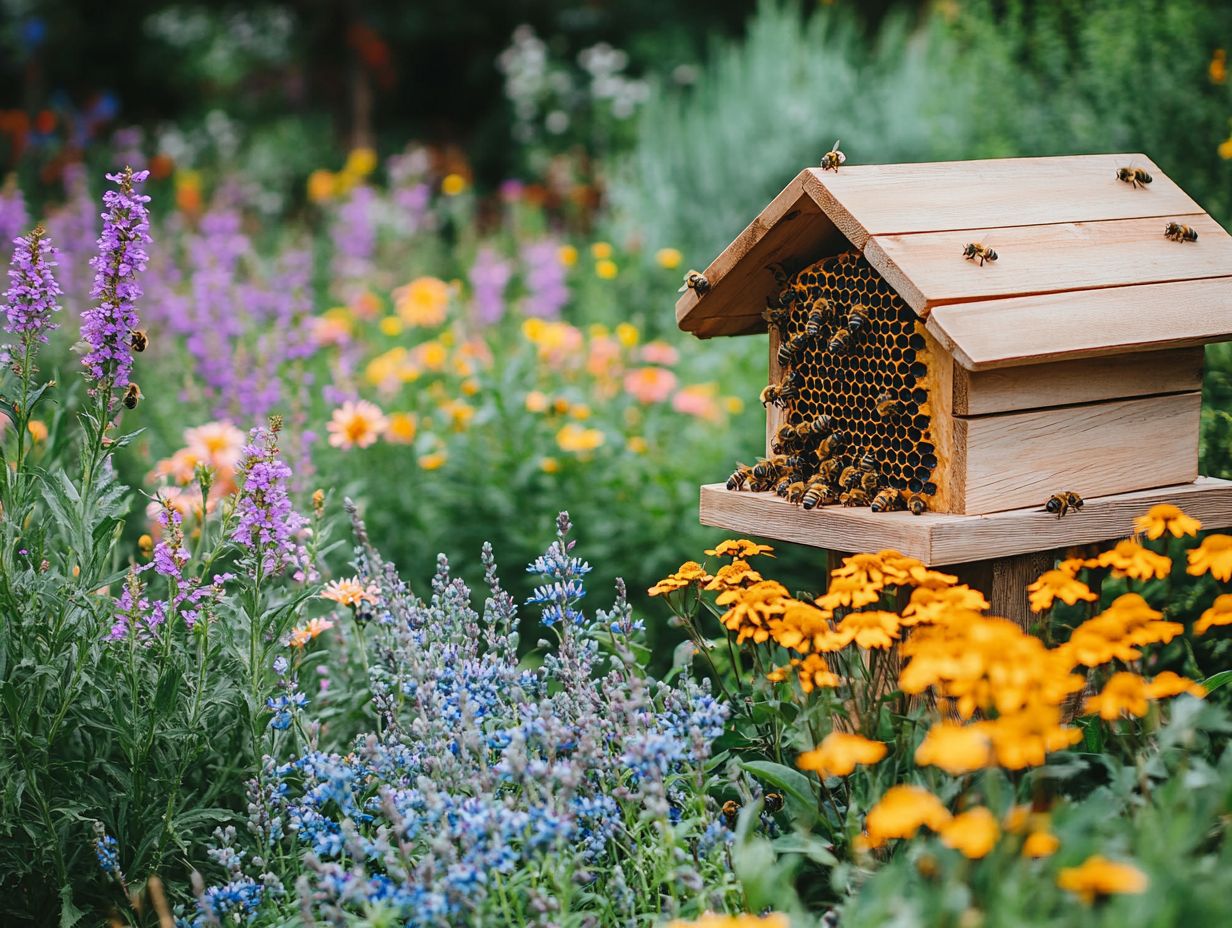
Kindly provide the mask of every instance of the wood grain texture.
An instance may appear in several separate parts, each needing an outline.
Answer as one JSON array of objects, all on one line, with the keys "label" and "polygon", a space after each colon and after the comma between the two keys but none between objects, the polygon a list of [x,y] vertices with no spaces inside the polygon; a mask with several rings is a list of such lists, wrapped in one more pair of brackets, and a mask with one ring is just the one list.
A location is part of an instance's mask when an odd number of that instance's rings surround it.
[{"label": "wood grain texture", "polygon": [[1197,475],[1200,393],[1196,392],[969,418],[955,417],[955,445],[965,460],[965,477],[962,495],[953,499],[950,510],[966,514],[982,514],[1041,504],[1058,490],[1073,490],[1086,497],[1126,492],[1152,485],[1169,485],[1192,481]]},{"label": "wood grain texture", "polygon": [[1077,358],[1127,354],[1173,347],[1196,346],[1232,338],[1232,276],[1200,280],[1131,286],[936,306],[927,318],[927,329],[950,351],[965,369],[979,371]]},{"label": "wood grain texture", "polygon": [[[781,340],[777,330],[772,328],[768,332],[769,338],[768,383],[780,383],[783,377],[783,369],[778,361],[777,354]],[[771,405],[766,407],[766,430],[765,457],[771,457],[771,440],[784,419],[782,407]]]},{"label": "wood grain texture", "polygon": [[[999,227],[988,230],[877,236],[870,239],[864,252],[867,259],[917,312],[924,316],[936,305],[1055,292],[1105,288],[1232,275],[1232,237],[1207,215],[1201,214],[1176,217],[1200,232],[1197,243],[1177,243],[1163,238],[1165,222],[1157,218],[1031,226]],[[980,241],[996,249],[1000,259],[982,266],[961,256],[964,248],[970,241]]]},{"label": "wood grain texture", "polygon": [[1201,477],[1190,483],[1087,499],[1083,511],[1059,519],[1035,507],[977,516],[936,514],[882,513],[831,506],[807,512],[771,494],[727,491],[721,483],[701,486],[700,519],[702,523],[740,533],[842,552],[875,551],[891,547],[933,566],[971,562],[1096,543],[1131,536],[1135,519],[1157,503],[1175,503],[1210,529],[1232,527],[1232,481]]},{"label": "wood grain texture", "polygon": [[956,365],[953,389],[953,410],[956,415],[973,416],[1045,407],[1096,402],[1111,399],[1201,390],[1204,350],[1197,347],[1165,350],[1133,355],[1086,358],[1034,365],[970,372]]},{"label": "wood grain texture", "polygon": [[928,370],[923,385],[928,392],[927,411],[930,418],[929,430],[939,463],[931,476],[938,490],[929,502],[930,508],[938,512],[950,511],[955,491],[955,464],[953,424],[954,371],[955,365],[948,354],[924,327],[921,321],[917,320],[916,330],[925,337],[925,357]]},{"label": "wood grain texture", "polygon": [[991,615],[1009,618],[1026,630],[1039,618],[1031,609],[1026,587],[1047,570],[1052,568],[1057,558],[1057,551],[1047,550],[961,564],[945,565],[946,571],[956,575],[959,581],[985,593],[989,603]]},{"label": "wood grain texture", "polygon": [[[1202,209],[1142,153],[879,165],[846,165],[836,173],[809,169],[803,186],[856,247],[863,248],[870,236],[957,230],[984,230],[999,227],[1157,217],[1202,213]],[[1155,179],[1149,187],[1135,189],[1115,178],[1117,168],[1132,164],[1146,169]],[[849,161],[858,160],[858,153],[848,151]]]}]

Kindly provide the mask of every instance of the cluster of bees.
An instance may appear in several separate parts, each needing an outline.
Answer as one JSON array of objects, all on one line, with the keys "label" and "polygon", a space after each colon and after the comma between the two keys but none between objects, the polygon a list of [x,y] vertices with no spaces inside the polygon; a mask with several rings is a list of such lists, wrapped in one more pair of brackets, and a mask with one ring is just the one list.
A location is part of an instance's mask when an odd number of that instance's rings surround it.
[{"label": "cluster of bees", "polygon": [[877,512],[908,510],[918,515],[928,510],[937,458],[928,431],[925,343],[912,312],[859,253],[849,252],[817,262],[789,278],[782,268],[772,268],[782,289],[768,304],[763,317],[779,336],[777,359],[784,375],[761,392],[761,403],[781,409],[780,422],[770,441],[770,456],[752,465],[738,465],[727,481],[727,489],[774,493],[808,511],[824,505],[866,506]]}]

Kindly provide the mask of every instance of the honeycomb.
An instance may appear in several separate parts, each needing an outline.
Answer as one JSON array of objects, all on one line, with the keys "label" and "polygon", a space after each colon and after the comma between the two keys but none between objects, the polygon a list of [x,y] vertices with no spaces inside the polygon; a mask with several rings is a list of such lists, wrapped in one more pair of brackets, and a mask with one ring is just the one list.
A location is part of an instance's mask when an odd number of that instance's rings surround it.
[{"label": "honeycomb", "polygon": [[[824,415],[830,417],[830,430],[847,438],[837,455],[839,470],[854,466],[877,474],[867,495],[870,502],[880,489],[901,490],[903,504],[913,493],[926,500],[937,492],[933,476],[938,463],[931,432],[926,342],[916,315],[860,254],[849,252],[818,261],[790,277],[779,301],[788,311],[780,332],[783,343],[804,336],[815,308],[829,306],[823,318],[813,320],[815,334],[797,343],[803,347],[785,367],[780,384],[796,383],[798,394],[782,401],[781,422],[796,426]],[[791,476],[806,483],[821,462],[815,439],[805,447]],[[843,338],[854,307],[861,307],[865,320],[851,336]]]}]

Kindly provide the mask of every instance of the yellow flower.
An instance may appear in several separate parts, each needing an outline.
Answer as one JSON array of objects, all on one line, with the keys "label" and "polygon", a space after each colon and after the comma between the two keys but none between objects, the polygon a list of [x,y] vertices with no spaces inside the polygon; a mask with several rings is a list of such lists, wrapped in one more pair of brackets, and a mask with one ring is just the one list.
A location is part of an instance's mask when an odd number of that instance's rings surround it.
[{"label": "yellow flower", "polygon": [[590,453],[604,444],[606,438],[603,432],[597,429],[590,429],[584,428],[574,423],[568,423],[557,432],[556,439],[557,443],[562,450],[573,453]]},{"label": "yellow flower", "polygon": [[557,256],[561,264],[567,267],[571,267],[576,264],[578,257],[578,249],[572,245],[563,245],[558,249]]},{"label": "yellow flower", "polygon": [[1214,578],[1222,582],[1228,582],[1232,577],[1232,536],[1221,534],[1211,534],[1204,539],[1199,547],[1188,552],[1189,565],[1187,571],[1190,575],[1199,576],[1209,571]]},{"label": "yellow flower", "polygon": [[442,324],[446,319],[450,296],[450,287],[444,280],[430,276],[422,276],[413,280],[405,286],[394,291],[393,296],[397,313],[407,326],[420,327],[434,327]]},{"label": "yellow flower", "polygon": [[777,644],[786,649],[806,653],[815,648],[819,651],[837,651],[844,645],[829,625],[830,614],[806,603],[793,601],[781,618],[772,621],[770,627],[771,635]]},{"label": "yellow flower", "polygon": [[893,838],[913,838],[920,828],[926,826],[934,831],[939,831],[951,818],[950,814],[936,797],[923,788],[912,785],[898,785],[889,789],[869,812],[866,818],[866,828],[869,846],[876,847]]},{"label": "yellow flower", "polygon": [[727,539],[720,543],[714,548],[705,550],[706,554],[712,556],[739,558],[745,558],[762,555],[773,557],[773,546],[759,544],[747,539]]},{"label": "yellow flower", "polygon": [[1139,717],[1145,716],[1148,710],[1147,688],[1146,681],[1139,675],[1126,672],[1117,672],[1110,677],[1101,693],[1087,698],[1084,705],[1084,714],[1098,714],[1102,719],[1110,721],[1118,718],[1124,713]]},{"label": "yellow flower", "polygon": [[590,246],[590,250],[593,257],[597,260],[601,260],[610,259],[613,253],[613,249],[610,243],[603,241],[599,241],[594,243]]},{"label": "yellow flower", "polygon": [[885,757],[888,747],[884,742],[873,741],[856,734],[831,731],[814,750],[805,752],[798,756],[796,763],[799,769],[816,772],[820,778],[850,775],[858,765],[869,765],[877,763]]},{"label": "yellow flower", "polygon": [[441,372],[444,368],[449,355],[447,349],[441,341],[431,340],[419,344],[414,350],[413,356],[426,369],[435,372]]},{"label": "yellow flower", "polygon": [[1045,572],[1033,583],[1027,587],[1032,611],[1041,612],[1051,607],[1057,598],[1072,606],[1080,600],[1091,602],[1098,600],[1098,596],[1089,589],[1086,584],[1076,579],[1068,572],[1056,569]]},{"label": "yellow flower", "polygon": [[1211,607],[1204,611],[1193,629],[1195,635],[1201,635],[1214,626],[1225,626],[1232,625],[1232,594],[1223,594],[1218,596]]},{"label": "yellow flower", "polygon": [[1095,560],[1096,566],[1112,568],[1112,575],[1116,577],[1128,577],[1139,580],[1162,579],[1169,575],[1172,565],[1171,559],[1145,548],[1133,539],[1119,541],[1113,549],[1101,553]]},{"label": "yellow flower", "polygon": [[861,648],[870,649],[888,649],[899,636],[900,618],[894,613],[881,611],[851,612],[838,623],[836,630],[843,647],[853,641]]},{"label": "yellow flower", "polygon": [[456,173],[449,173],[442,179],[441,190],[445,196],[452,197],[459,195],[465,191],[469,185],[467,180],[463,175]]},{"label": "yellow flower", "polygon": [[1116,894],[1140,894],[1145,892],[1149,884],[1147,875],[1132,865],[1111,861],[1099,855],[1090,856],[1081,866],[1061,869],[1057,879],[1058,886],[1077,895],[1088,905],[1105,896]]},{"label": "yellow flower", "polygon": [[626,443],[627,448],[633,453],[638,454],[645,454],[648,450],[648,444],[645,438],[641,436],[630,436]]},{"label": "yellow flower", "polygon": [[612,280],[618,275],[619,269],[616,263],[609,259],[603,259],[595,262],[595,273],[601,279],[608,280]]},{"label": "yellow flower", "polygon": [[357,606],[360,602],[377,603],[379,591],[374,585],[364,586],[356,576],[348,579],[336,580],[326,584],[319,597],[347,606]]},{"label": "yellow flower", "polygon": [[800,685],[803,692],[807,694],[818,688],[838,688],[842,682],[841,678],[830,670],[823,657],[818,654],[809,654],[803,659],[793,659],[790,666],[794,667],[797,671]]},{"label": "yellow flower", "polygon": [[35,443],[41,443],[47,440],[49,433],[48,427],[42,420],[30,420],[27,424],[27,429],[32,438]]},{"label": "yellow flower", "polygon": [[1059,562],[1056,569],[1061,571],[1072,577],[1076,577],[1079,571],[1090,566],[1095,565],[1080,557],[1069,557]]},{"label": "yellow flower", "polygon": [[349,152],[343,168],[344,172],[353,176],[362,177],[371,174],[375,169],[378,162],[377,153],[371,147],[357,147]]},{"label": "yellow flower", "polygon": [[984,730],[991,736],[998,763],[1002,767],[1015,770],[1044,764],[1048,753],[1068,747],[1082,740],[1082,732],[1076,728],[1068,728],[1060,725],[1060,709],[1054,706],[1039,706],[1015,713],[1003,715],[992,721],[984,723]]},{"label": "yellow flower", "polygon": [[1201,527],[1201,522],[1188,516],[1177,506],[1170,504],[1159,504],[1154,506],[1143,516],[1136,518],[1134,523],[1135,531],[1144,534],[1151,540],[1159,539],[1166,531],[1177,538],[1187,535],[1195,535]]},{"label": "yellow flower", "polygon": [[1156,700],[1187,693],[1198,698],[1204,698],[1206,694],[1205,688],[1197,682],[1170,671],[1163,671],[1147,684],[1146,691],[1148,698]]},{"label": "yellow flower", "polygon": [[1217,147],[1217,152],[1221,159],[1228,160],[1232,160],[1232,136],[1222,142]]},{"label": "yellow flower", "polygon": [[[706,589],[712,591],[724,591],[738,588],[755,583],[761,582],[763,578],[761,574],[751,569],[747,561],[737,557],[732,563],[722,566],[708,583]],[[713,554],[713,551],[707,551],[706,554]]]},{"label": "yellow flower", "polygon": [[996,819],[986,807],[975,807],[953,818],[941,828],[939,835],[941,842],[958,851],[970,859],[978,859],[987,855],[995,845],[1000,833]]},{"label": "yellow flower", "polygon": [[739,415],[744,409],[744,402],[742,398],[733,395],[722,397],[722,406],[729,415]]},{"label": "yellow flower", "polygon": [[418,459],[418,464],[422,470],[431,471],[441,468],[447,462],[447,456],[443,450],[422,455]]},{"label": "yellow flower", "polygon": [[307,194],[310,200],[315,203],[323,202],[334,196],[337,186],[336,176],[328,170],[318,169],[310,174],[307,183]]},{"label": "yellow flower", "polygon": [[416,417],[413,413],[405,412],[396,412],[389,415],[385,436],[386,440],[395,444],[410,444],[416,436],[418,424]]},{"label": "yellow flower", "polygon": [[751,914],[724,915],[707,912],[694,921],[674,920],[667,924],[667,928],[791,928],[789,918],[785,915],[771,912],[759,917]]},{"label": "yellow flower", "polygon": [[144,533],[138,538],[138,548],[142,556],[149,559],[152,555],[154,542],[150,534]]},{"label": "yellow flower", "polygon": [[1060,842],[1056,835],[1047,831],[1032,831],[1024,842],[1022,849],[1022,856],[1036,858],[1042,858],[1050,856],[1059,848]]},{"label": "yellow flower", "polygon": [[655,259],[661,268],[670,270],[679,267],[683,259],[682,253],[677,249],[668,247],[660,249],[655,253]]},{"label": "yellow flower", "polygon": [[876,602],[880,597],[881,587],[870,587],[855,577],[836,577],[831,580],[827,592],[814,601],[818,606],[830,610],[846,606],[857,608]]},{"label": "yellow flower", "polygon": [[570,405],[568,412],[571,417],[583,421],[590,418],[592,414],[590,406],[583,403]]},{"label": "yellow flower", "polygon": [[543,413],[549,408],[550,402],[549,398],[543,393],[537,390],[528,392],[525,398],[524,403],[526,410],[533,413]]},{"label": "yellow flower", "polygon": [[729,589],[719,594],[716,604],[730,607],[720,618],[721,624],[730,631],[737,633],[737,643],[741,644],[750,638],[757,644],[763,643],[769,639],[769,627],[772,620],[782,615],[795,600],[790,597],[785,587],[775,581],[761,581],[744,588]]},{"label": "yellow flower", "polygon": [[627,322],[622,322],[615,327],[615,334],[620,343],[627,348],[631,348],[636,346],[640,339],[640,330],[634,325]]},{"label": "yellow flower", "polygon": [[920,586],[913,590],[909,603],[903,610],[902,625],[907,626],[919,624],[935,624],[943,621],[949,616],[957,612],[980,612],[990,607],[983,593],[964,584],[956,586],[943,586],[938,589],[931,586]]},{"label": "yellow flower", "polygon": [[547,456],[540,458],[539,465],[541,471],[548,474],[556,474],[560,469],[560,465],[559,460],[553,457]]},{"label": "yellow flower", "polygon": [[327,427],[329,435],[329,444],[334,447],[349,449],[354,447],[365,448],[373,444],[384,432],[388,426],[388,421],[379,408],[368,401],[348,401],[334,411]]},{"label": "yellow flower", "polygon": [[994,762],[994,758],[991,740],[978,724],[964,726],[942,721],[934,723],[915,752],[915,762],[922,766],[938,766],[954,777],[987,767]]},{"label": "yellow flower", "polygon": [[380,332],[389,337],[400,335],[404,328],[402,320],[397,315],[391,315],[382,318],[378,325]]},{"label": "yellow flower", "polygon": [[687,561],[675,572],[662,580],[648,591],[651,596],[660,595],[678,590],[693,584],[701,585],[711,580],[711,576],[697,562]]}]

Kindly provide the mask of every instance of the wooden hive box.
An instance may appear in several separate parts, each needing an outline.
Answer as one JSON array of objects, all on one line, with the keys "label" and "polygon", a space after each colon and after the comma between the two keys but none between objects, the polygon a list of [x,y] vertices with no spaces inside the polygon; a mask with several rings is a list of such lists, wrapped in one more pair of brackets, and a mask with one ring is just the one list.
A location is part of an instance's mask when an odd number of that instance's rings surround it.
[{"label": "wooden hive box", "polygon": [[[727,492],[721,484],[703,488],[703,522],[828,547],[876,517],[915,538],[933,560],[942,517],[1039,510],[1053,492],[1073,489],[1089,500],[1130,494],[1136,506],[1150,505],[1140,490],[1200,486],[1208,520],[1232,519],[1232,486],[1216,480],[1197,484],[1203,345],[1232,337],[1232,238],[1142,153],[941,163],[856,166],[803,170],[703,272],[708,288],[686,291],[676,305],[678,325],[701,338],[770,332],[770,384],[789,386],[790,397],[767,407],[766,455],[780,426],[824,421],[841,436],[844,468],[870,455],[884,486],[923,498],[931,514],[908,526],[911,515],[823,507],[806,514],[771,493]],[[997,260],[981,264],[963,256],[972,241],[995,248]],[[1150,185],[1130,185],[1116,175],[1125,166],[1139,167],[1152,177]],[[1197,241],[1172,241],[1163,232],[1172,221],[1197,230]],[[1100,527],[1102,538],[1117,536],[1127,517]],[[1095,541],[1080,529],[1057,542]],[[1023,537],[1016,550],[1043,550]],[[976,556],[959,546],[954,561]]]}]

